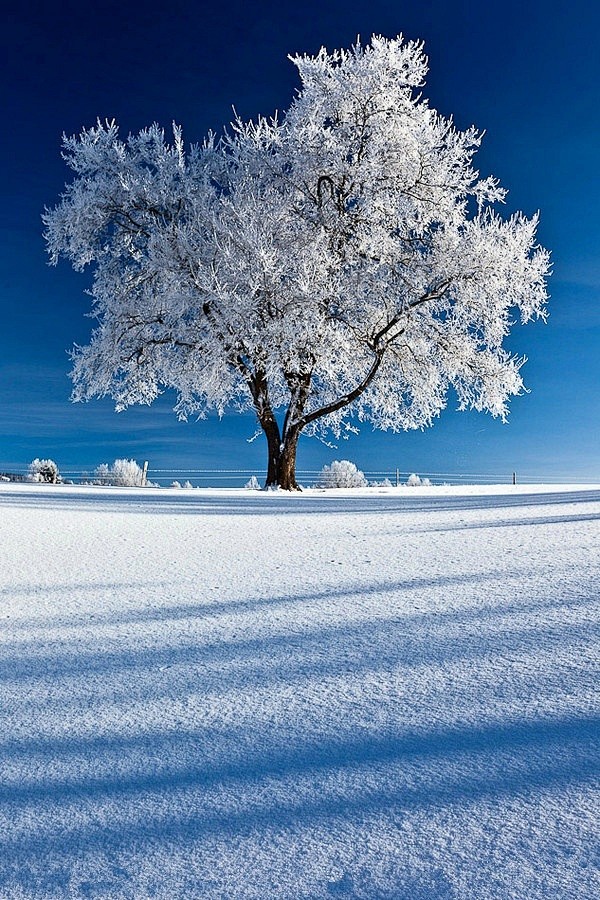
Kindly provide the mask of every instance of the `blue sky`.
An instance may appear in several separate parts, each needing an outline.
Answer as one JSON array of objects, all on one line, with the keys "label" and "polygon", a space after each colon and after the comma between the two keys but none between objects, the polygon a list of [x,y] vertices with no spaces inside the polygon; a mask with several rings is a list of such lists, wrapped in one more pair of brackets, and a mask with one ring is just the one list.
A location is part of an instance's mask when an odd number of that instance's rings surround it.
[{"label": "blue sky", "polygon": [[114,413],[109,401],[71,404],[68,351],[75,342],[86,343],[90,330],[88,276],[71,272],[66,262],[53,269],[46,264],[40,216],[45,205],[54,206],[69,174],[60,156],[61,133],[74,133],[102,118],[115,118],[125,134],[157,121],[168,129],[173,119],[182,124],[186,141],[200,141],[209,129],[220,132],[230,119],[233,104],[244,119],[287,108],[298,81],[286,54],[350,45],[359,33],[364,41],[373,33],[424,39],[431,66],[425,93],[433,106],[463,127],[473,124],[487,132],[477,163],[482,174],[495,174],[509,191],[506,211],[542,212],[539,241],[553,252],[549,322],[514,328],[508,347],[529,358],[523,372],[530,393],[513,400],[508,425],[483,415],[456,413],[454,399],[431,430],[396,435],[373,432],[369,426],[334,450],[310,438],[300,442],[298,469],[316,469],[335,458],[352,458],[362,469],[502,475],[600,480],[600,204],[599,11],[596,3],[502,2],[339,2],[269,2],[213,4],[177,0],[167,3],[98,2],[91,4],[67,3],[22,3],[3,16],[0,38],[4,87],[0,264],[0,470],[23,467],[35,456],[53,457],[63,469],[87,469],[122,456],[149,459],[151,467],[165,469],[241,468],[262,475],[266,459],[263,438],[247,443],[256,430],[252,415],[179,423],[171,411],[174,399],[167,395],[153,406]]}]

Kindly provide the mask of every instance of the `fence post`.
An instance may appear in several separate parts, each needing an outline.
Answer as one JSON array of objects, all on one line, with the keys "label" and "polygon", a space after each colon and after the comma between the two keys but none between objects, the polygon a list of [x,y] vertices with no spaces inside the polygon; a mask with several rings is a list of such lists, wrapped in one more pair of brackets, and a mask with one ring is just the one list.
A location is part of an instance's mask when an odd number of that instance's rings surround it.
[{"label": "fence post", "polygon": [[396,468],[396,473],[395,484],[397,488],[399,485],[399,470],[400,469]]},{"label": "fence post", "polygon": [[147,482],[148,462],[149,461],[145,461],[143,465],[142,478],[141,482],[141,486],[146,486]]},{"label": "fence post", "polygon": [[513,486],[516,485],[517,481],[517,479],[516,472],[513,472],[512,475],[512,482]]}]

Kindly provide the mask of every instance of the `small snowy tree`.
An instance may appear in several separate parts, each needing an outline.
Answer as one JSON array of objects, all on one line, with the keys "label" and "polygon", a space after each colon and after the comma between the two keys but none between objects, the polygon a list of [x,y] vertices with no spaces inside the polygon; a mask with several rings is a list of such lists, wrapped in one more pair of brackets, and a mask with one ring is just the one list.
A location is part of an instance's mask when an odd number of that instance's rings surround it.
[{"label": "small snowy tree", "polygon": [[135,460],[131,459],[116,459],[110,467],[105,463],[97,467],[94,474],[94,479],[95,483],[100,484],[118,486],[141,486],[143,483],[143,470]]},{"label": "small snowy tree", "polygon": [[61,480],[59,472],[58,466],[52,459],[43,459],[35,458],[29,465],[29,480],[39,482],[56,484]]},{"label": "small snowy tree", "polygon": [[94,483],[101,485],[108,485],[112,484],[110,468],[107,463],[103,463],[98,466],[94,471]]},{"label": "small snowy tree", "polygon": [[143,471],[135,459],[116,459],[111,468],[111,474],[114,484],[122,486],[141,486],[143,479]]},{"label": "small snowy tree", "polygon": [[329,465],[324,466],[318,477],[317,486],[323,488],[347,488],[364,487],[368,484],[367,480],[362,471],[358,470],[357,466],[353,463],[347,460],[334,461]]},{"label": "small snowy tree", "polygon": [[179,416],[253,407],[268,444],[267,484],[294,489],[297,442],[301,433],[340,432],[364,419],[381,429],[400,430],[427,427],[445,406],[450,386],[457,393],[460,409],[484,410],[505,419],[509,397],[522,391],[521,364],[502,347],[516,312],[522,323],[545,314],[548,253],[536,245],[537,215],[529,220],[519,213],[503,221],[493,207],[505,197],[495,178],[480,178],[472,163],[482,137],[474,128],[461,131],[431,108],[421,94],[428,65],[421,43],[373,37],[370,46],[294,58],[302,86],[283,119],[236,120],[230,134],[186,151],[179,126],[170,146],[157,124],[121,142],[115,123],[100,124],[64,141],[64,157],[76,175],[56,208],[45,213],[46,235],[51,261],[66,257],[78,271],[93,266],[93,313],[98,323],[89,345],[74,350],[74,400],[111,395],[118,410],[135,403],[151,403],[165,387],[177,390]]}]

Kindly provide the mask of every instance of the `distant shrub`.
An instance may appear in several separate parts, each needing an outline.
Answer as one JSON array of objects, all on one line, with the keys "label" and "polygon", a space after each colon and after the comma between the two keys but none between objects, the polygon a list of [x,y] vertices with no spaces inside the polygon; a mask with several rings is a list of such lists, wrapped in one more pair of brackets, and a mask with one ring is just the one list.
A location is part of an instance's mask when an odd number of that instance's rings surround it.
[{"label": "distant shrub", "polygon": [[57,464],[52,459],[43,459],[35,458],[29,465],[29,473],[28,480],[33,482],[50,483],[55,484],[60,482],[61,480]]},{"label": "distant shrub", "polygon": [[134,459],[116,459],[111,466],[105,463],[98,466],[94,473],[94,483],[103,485],[124,486],[141,486],[143,482],[143,470]]},{"label": "distant shrub", "polygon": [[406,486],[431,486],[431,482],[429,478],[421,478],[416,474],[412,473],[408,478],[406,482]]},{"label": "distant shrub", "polygon": [[193,489],[193,487],[192,483],[188,480],[186,480],[183,485],[182,487],[187,490],[189,489]]},{"label": "distant shrub", "polygon": [[181,484],[178,480],[174,480],[171,484],[170,487],[176,489],[182,489],[182,485]]},{"label": "distant shrub", "polygon": [[112,473],[115,484],[123,486],[138,486],[142,485],[143,479],[143,470],[135,460],[131,459],[118,459],[113,462]]},{"label": "distant shrub", "polygon": [[334,461],[328,466],[324,466],[318,477],[317,486],[323,488],[346,488],[365,487],[368,483],[366,478],[363,472],[359,470],[355,464],[347,460]]},{"label": "distant shrub", "polygon": [[369,481],[369,487],[392,487],[392,483],[389,478],[385,477],[382,481]]},{"label": "distant shrub", "polygon": [[0,480],[4,482],[13,482],[20,483],[34,480],[30,474],[3,472],[0,476]]},{"label": "distant shrub", "polygon": [[93,483],[101,485],[109,485],[112,483],[111,480],[110,468],[107,463],[103,463],[96,468],[94,472],[94,476]]},{"label": "distant shrub", "polygon": [[245,489],[250,490],[261,490],[261,486],[256,476],[252,475],[248,482],[244,485]]}]

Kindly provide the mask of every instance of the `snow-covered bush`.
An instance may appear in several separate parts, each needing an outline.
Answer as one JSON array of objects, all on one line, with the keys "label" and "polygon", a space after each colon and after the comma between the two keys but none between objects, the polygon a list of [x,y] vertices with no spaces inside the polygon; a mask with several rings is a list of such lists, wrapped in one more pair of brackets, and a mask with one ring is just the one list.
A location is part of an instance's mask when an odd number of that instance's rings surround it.
[{"label": "snow-covered bush", "polygon": [[408,478],[406,482],[406,486],[431,486],[431,482],[429,478],[422,478],[417,475],[413,473]]},{"label": "snow-covered bush", "polygon": [[42,459],[36,458],[29,464],[29,475],[28,480],[35,482],[39,482],[56,484],[61,480],[57,464],[52,459]]},{"label": "snow-covered bush", "polygon": [[318,477],[317,486],[323,488],[348,488],[363,487],[367,486],[367,480],[363,472],[359,470],[355,464],[347,460],[334,461],[328,466],[324,466]]},{"label": "snow-covered bush", "polygon": [[245,489],[250,490],[261,490],[261,486],[256,476],[252,475],[248,482],[244,485]]},{"label": "snow-covered bush", "polygon": [[186,480],[183,485],[183,489],[190,490],[188,489],[193,489],[193,487],[192,483],[188,480]]},{"label": "snow-covered bush", "polygon": [[141,486],[143,483],[143,470],[134,459],[116,459],[110,467],[105,463],[98,466],[94,473],[94,482],[97,484],[119,486]]},{"label": "snow-covered bush", "polygon": [[131,459],[118,459],[114,461],[112,468],[113,483],[122,486],[140,486],[143,482],[143,470],[135,460]]},{"label": "snow-covered bush", "polygon": [[3,482],[7,482],[7,483],[11,481],[10,477],[9,477],[5,475],[0,475],[0,481]]},{"label": "snow-covered bush", "polygon": [[107,463],[103,463],[96,468],[94,472],[94,479],[92,483],[102,485],[108,485],[112,483],[111,479],[110,468]]},{"label": "snow-covered bush", "polygon": [[369,481],[369,487],[392,487],[392,483],[389,478],[385,477],[382,481]]},{"label": "snow-covered bush", "polygon": [[178,480],[174,480],[171,484],[170,487],[176,489],[182,489],[182,485],[181,484]]}]

